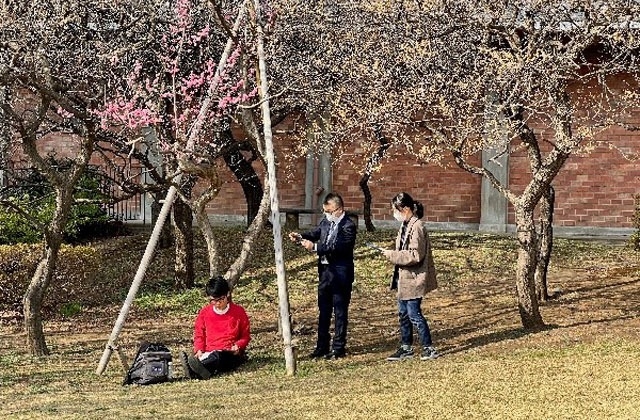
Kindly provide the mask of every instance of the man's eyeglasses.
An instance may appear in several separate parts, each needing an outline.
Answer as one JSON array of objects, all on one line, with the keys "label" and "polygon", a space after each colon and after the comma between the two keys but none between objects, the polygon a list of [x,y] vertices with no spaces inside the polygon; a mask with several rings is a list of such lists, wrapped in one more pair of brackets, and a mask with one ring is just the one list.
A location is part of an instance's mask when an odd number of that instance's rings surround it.
[{"label": "man's eyeglasses", "polygon": [[336,212],[340,210],[341,208],[342,207],[338,207],[335,209],[330,211],[325,209],[324,212],[332,215]]}]

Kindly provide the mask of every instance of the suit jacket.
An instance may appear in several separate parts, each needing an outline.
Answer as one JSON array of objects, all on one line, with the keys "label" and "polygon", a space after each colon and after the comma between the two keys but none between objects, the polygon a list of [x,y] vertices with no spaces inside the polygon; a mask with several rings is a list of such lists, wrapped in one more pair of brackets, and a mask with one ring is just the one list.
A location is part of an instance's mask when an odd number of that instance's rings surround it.
[{"label": "suit jacket", "polygon": [[398,231],[395,250],[384,253],[389,260],[397,266],[398,272],[398,280],[397,289],[398,299],[403,300],[421,298],[427,293],[437,288],[436,272],[431,250],[430,241],[424,223],[416,217],[412,217],[408,222],[406,229],[406,240],[401,245],[401,237],[402,229]]},{"label": "suit jacket", "polygon": [[318,263],[319,269],[324,256],[328,262],[328,267],[333,273],[332,278],[339,282],[353,283],[355,277],[354,268],[354,250],[357,230],[355,225],[349,217],[344,215],[336,227],[336,231],[328,242],[326,240],[330,229],[331,223],[325,218],[313,229],[302,234],[302,238],[315,242],[317,246]]}]

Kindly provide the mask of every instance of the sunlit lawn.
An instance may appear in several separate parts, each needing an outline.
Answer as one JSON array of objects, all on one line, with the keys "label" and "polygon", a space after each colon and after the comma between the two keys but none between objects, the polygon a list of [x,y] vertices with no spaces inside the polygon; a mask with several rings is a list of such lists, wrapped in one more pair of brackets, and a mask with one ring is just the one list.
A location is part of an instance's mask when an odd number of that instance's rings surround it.
[{"label": "sunlit lawn", "polygon": [[[145,387],[121,387],[124,371],[115,353],[103,375],[94,374],[119,310],[119,304],[86,309],[71,319],[54,318],[46,322],[47,340],[53,356],[36,360],[28,355],[19,326],[6,324],[0,328],[0,415],[5,418],[169,418],[302,419],[306,418],[447,419],[574,419],[579,418],[638,419],[640,411],[640,322],[640,284],[637,255],[618,244],[612,245],[558,239],[549,277],[550,287],[559,296],[541,308],[549,329],[533,335],[521,330],[513,289],[514,242],[508,237],[435,232],[432,236],[440,287],[422,304],[442,357],[425,363],[416,359],[392,364],[383,359],[396,348],[398,338],[394,296],[385,289],[392,268],[362,244],[368,240],[390,247],[395,232],[386,231],[373,233],[360,232],[356,260],[357,279],[352,302],[347,358],[333,362],[308,360],[304,355],[313,349],[315,321],[315,260],[288,243],[285,248],[299,370],[294,378],[285,376],[281,337],[276,330],[277,296],[269,236],[265,235],[249,270],[235,292],[234,299],[246,307],[252,319],[251,361],[238,372],[208,381],[183,381]],[[205,301],[199,289],[177,294],[163,289],[162,267],[170,267],[171,251],[160,251],[154,261],[156,268],[135,304],[119,342],[130,359],[142,338],[165,342],[175,353],[189,346],[193,313]],[[105,264],[119,264],[135,270],[139,242],[126,261],[105,260]],[[224,231],[226,245],[237,242],[238,230]],[[180,366],[175,367],[176,376],[182,376]]]}]

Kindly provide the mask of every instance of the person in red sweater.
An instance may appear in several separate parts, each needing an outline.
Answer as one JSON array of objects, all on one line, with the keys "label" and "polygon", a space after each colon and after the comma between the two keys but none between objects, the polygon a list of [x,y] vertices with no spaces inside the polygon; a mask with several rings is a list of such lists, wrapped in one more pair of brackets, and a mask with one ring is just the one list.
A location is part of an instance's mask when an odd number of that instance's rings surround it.
[{"label": "person in red sweater", "polygon": [[230,288],[228,283],[221,275],[210,279],[206,287],[206,292],[211,302],[200,310],[195,320],[193,338],[193,355],[188,355],[182,351],[181,359],[185,375],[190,379],[208,379],[219,373],[234,370],[247,360],[245,352],[250,340],[250,325],[248,317],[243,307],[230,301]]}]

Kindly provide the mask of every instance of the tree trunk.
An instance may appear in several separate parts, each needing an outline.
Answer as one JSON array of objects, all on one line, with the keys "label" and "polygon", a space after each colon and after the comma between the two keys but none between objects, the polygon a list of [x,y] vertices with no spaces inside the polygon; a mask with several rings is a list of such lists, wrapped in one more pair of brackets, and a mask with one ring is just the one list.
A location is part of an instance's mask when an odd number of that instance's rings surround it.
[{"label": "tree trunk", "polygon": [[376,153],[370,157],[367,163],[365,171],[359,183],[359,184],[364,196],[364,201],[363,216],[367,232],[371,232],[375,231],[375,227],[372,222],[372,214],[371,209],[372,199],[372,195],[368,186],[368,182],[374,170],[379,164],[386,151],[391,145],[382,133],[382,127],[379,125],[375,125],[373,129],[376,138],[380,144]]},{"label": "tree trunk", "polygon": [[209,266],[209,272],[210,278],[219,274],[219,262],[217,244],[213,230],[206,211],[206,205],[195,205],[195,214],[196,220],[204,237],[207,247],[207,251]]},{"label": "tree trunk", "polygon": [[527,330],[540,330],[545,326],[539,310],[535,287],[534,276],[537,265],[538,254],[537,237],[532,210],[522,208],[522,204],[516,205],[516,217],[517,239],[520,247],[518,251],[518,257],[516,271],[516,290],[519,310],[523,327]]},{"label": "tree trunk", "polygon": [[203,235],[207,245],[210,276],[216,276],[219,272],[219,260],[216,240],[207,211],[207,204],[217,197],[219,193],[221,185],[220,178],[215,165],[194,165],[184,160],[181,164],[182,172],[187,173],[191,176],[198,176],[202,180],[209,182],[207,188],[201,192],[199,196],[189,201],[192,210],[194,214],[199,227]]},{"label": "tree trunk", "polygon": [[[11,137],[8,117],[6,117],[2,107],[0,107],[0,186],[2,186],[3,178],[3,172],[6,168],[9,158],[9,148]],[[0,86],[0,103],[8,102],[7,88],[4,86]]]},{"label": "tree trunk", "polygon": [[[158,249],[166,249],[171,247],[173,243],[171,228],[170,216],[168,216],[169,220],[164,223],[158,243]],[[159,195],[154,195],[154,198],[151,207],[152,225],[155,225],[159,215],[163,204],[159,202]]]},{"label": "tree trunk", "polygon": [[372,222],[372,214],[371,209],[372,199],[372,195],[368,186],[368,182],[370,178],[371,174],[366,172],[361,179],[359,183],[361,189],[363,193],[364,198],[363,209],[363,216],[366,229],[369,232],[375,232],[375,227]]},{"label": "tree trunk", "polygon": [[174,286],[177,290],[184,289],[193,288],[195,281],[194,258],[193,214],[188,204],[178,197],[173,204],[175,245],[175,268],[174,266],[175,278]]},{"label": "tree trunk", "polygon": [[251,225],[245,234],[240,255],[227,271],[224,277],[225,277],[233,288],[244,271],[251,255],[253,254],[253,250],[256,238],[258,237],[268,219],[270,212],[270,204],[269,187],[266,183],[262,200],[257,214]]},{"label": "tree trunk", "polygon": [[50,243],[45,245],[44,256],[40,261],[25,294],[23,298],[24,324],[28,346],[30,351],[33,356],[41,356],[48,355],[49,351],[45,339],[41,308],[47,288],[51,280],[58,256],[60,244]]},{"label": "tree trunk", "polygon": [[267,178],[269,185],[269,193],[271,205],[271,219],[273,227],[274,252],[278,290],[279,313],[281,322],[284,345],[285,364],[287,375],[294,375],[296,371],[296,362],[291,331],[291,318],[288,287],[284,262],[282,243],[282,237],[279,214],[278,190],[276,176],[275,154],[274,152],[268,88],[268,83],[264,45],[264,33],[262,27],[262,19],[259,0],[254,0],[255,25],[257,36],[257,52],[259,68],[258,88],[263,121],[263,128],[265,147],[265,157],[267,161]]},{"label": "tree trunk", "polygon": [[540,228],[539,251],[538,261],[535,273],[536,295],[540,302],[545,302],[549,299],[547,279],[547,274],[553,247],[553,220],[555,196],[554,188],[550,185],[541,199],[540,220]]},{"label": "tree trunk", "polygon": [[247,161],[241,152],[239,143],[234,140],[231,129],[227,129],[222,134],[223,146],[223,157],[227,165],[241,185],[246,200],[247,208],[247,226],[251,224],[258,213],[263,195],[263,190],[260,179],[251,164],[251,161]]},{"label": "tree trunk", "polygon": [[631,236],[629,240],[631,245],[636,252],[640,250],[640,194],[633,195],[634,201],[634,213],[632,219],[632,224],[634,231]]},{"label": "tree trunk", "polygon": [[45,231],[44,240],[44,254],[39,263],[23,298],[24,316],[24,324],[28,346],[32,355],[37,356],[49,355],[49,351],[45,339],[42,316],[42,304],[56,267],[62,240],[63,233],[70,210],[73,198],[73,187],[61,189],[56,187],[56,206],[51,223]]}]

